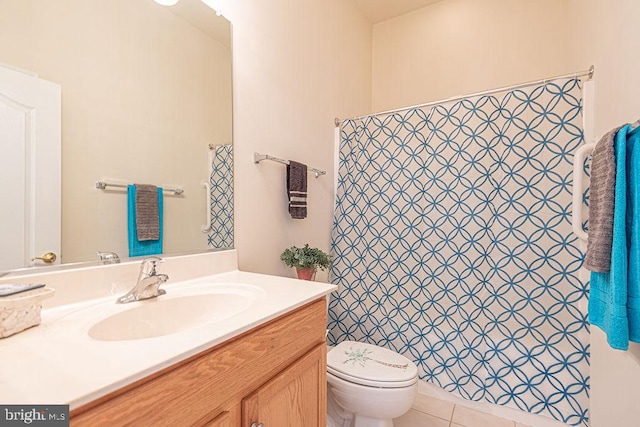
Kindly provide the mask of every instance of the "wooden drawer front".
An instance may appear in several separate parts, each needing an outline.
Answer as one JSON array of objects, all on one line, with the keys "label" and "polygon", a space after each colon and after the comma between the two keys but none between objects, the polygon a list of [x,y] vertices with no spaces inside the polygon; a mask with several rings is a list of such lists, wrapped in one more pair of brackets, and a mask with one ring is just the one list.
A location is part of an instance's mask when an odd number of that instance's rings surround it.
[{"label": "wooden drawer front", "polygon": [[205,351],[186,360],[96,401],[71,411],[71,425],[76,426],[152,425],[156,426],[203,425],[251,392],[318,344],[324,343],[326,324],[326,299],[322,298],[232,340]]}]

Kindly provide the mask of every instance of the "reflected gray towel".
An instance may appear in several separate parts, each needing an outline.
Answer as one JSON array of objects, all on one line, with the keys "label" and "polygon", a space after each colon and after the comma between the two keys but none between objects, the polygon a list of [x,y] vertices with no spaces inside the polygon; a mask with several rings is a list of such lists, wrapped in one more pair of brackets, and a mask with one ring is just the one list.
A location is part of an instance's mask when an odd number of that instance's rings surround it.
[{"label": "reflected gray towel", "polygon": [[304,219],[307,215],[307,205],[306,201],[307,193],[307,166],[303,164],[293,161],[289,161],[289,165],[287,165],[286,171],[287,193],[289,201],[289,213],[293,219]]},{"label": "reflected gray towel", "polygon": [[139,241],[159,240],[160,231],[158,201],[158,188],[153,185],[147,185],[135,184],[136,188],[136,217],[137,237]]},{"label": "reflected gray towel", "polygon": [[592,155],[589,206],[587,251],[584,265],[588,269],[595,272],[606,272],[610,271],[613,234],[614,194],[616,178],[616,163],[614,147],[615,137],[621,126],[605,134],[596,145]]}]

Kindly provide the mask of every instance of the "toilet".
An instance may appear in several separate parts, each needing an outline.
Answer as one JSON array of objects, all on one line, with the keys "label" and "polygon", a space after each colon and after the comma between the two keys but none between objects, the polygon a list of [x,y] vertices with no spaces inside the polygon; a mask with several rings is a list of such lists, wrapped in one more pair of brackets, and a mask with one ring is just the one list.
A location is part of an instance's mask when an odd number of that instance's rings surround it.
[{"label": "toilet", "polygon": [[388,349],[369,344],[351,341],[343,341],[327,353],[327,392],[328,406],[327,427],[393,427],[393,419],[406,413],[411,407],[417,392],[418,369],[414,363],[405,357]]}]

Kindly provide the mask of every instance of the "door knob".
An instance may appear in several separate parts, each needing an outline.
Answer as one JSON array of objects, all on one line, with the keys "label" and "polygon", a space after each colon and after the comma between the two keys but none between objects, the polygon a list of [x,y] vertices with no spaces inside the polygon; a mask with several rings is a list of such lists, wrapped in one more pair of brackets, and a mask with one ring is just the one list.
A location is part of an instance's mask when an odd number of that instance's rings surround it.
[{"label": "door knob", "polygon": [[39,260],[43,261],[46,264],[51,264],[55,262],[57,258],[56,254],[52,252],[46,252],[40,257],[36,257],[32,259],[32,261]]},{"label": "door knob", "polygon": [[262,423],[253,423],[252,422],[251,427],[264,427],[264,424]]}]

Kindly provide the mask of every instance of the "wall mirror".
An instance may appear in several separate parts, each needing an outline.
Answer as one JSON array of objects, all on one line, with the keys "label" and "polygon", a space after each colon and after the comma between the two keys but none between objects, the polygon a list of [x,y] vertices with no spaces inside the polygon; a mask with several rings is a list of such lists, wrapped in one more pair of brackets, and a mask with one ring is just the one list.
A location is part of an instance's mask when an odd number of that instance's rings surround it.
[{"label": "wall mirror", "polygon": [[[97,188],[97,181],[117,184],[142,183],[183,190],[182,195],[164,191],[163,222],[163,255],[233,247],[231,24],[201,0],[182,0],[174,6],[164,7],[151,0],[0,0],[0,78],[0,122],[0,157],[13,159],[0,165],[3,181],[13,194],[2,193],[2,246],[0,272],[44,265],[40,260],[30,261],[48,251],[58,252],[55,264],[97,261],[96,251],[110,251],[127,258],[127,187],[109,186]],[[60,156],[38,152],[44,145],[40,138],[52,127],[31,103],[32,89],[22,87],[23,78],[59,88]],[[55,233],[55,203],[60,207],[59,249],[38,243],[46,233]],[[53,204],[50,214],[36,211],[47,196]],[[45,191],[59,180],[60,196],[50,197],[56,190]],[[11,229],[23,237],[16,242],[7,241]],[[27,95],[27,102],[12,92],[19,86]]]}]

